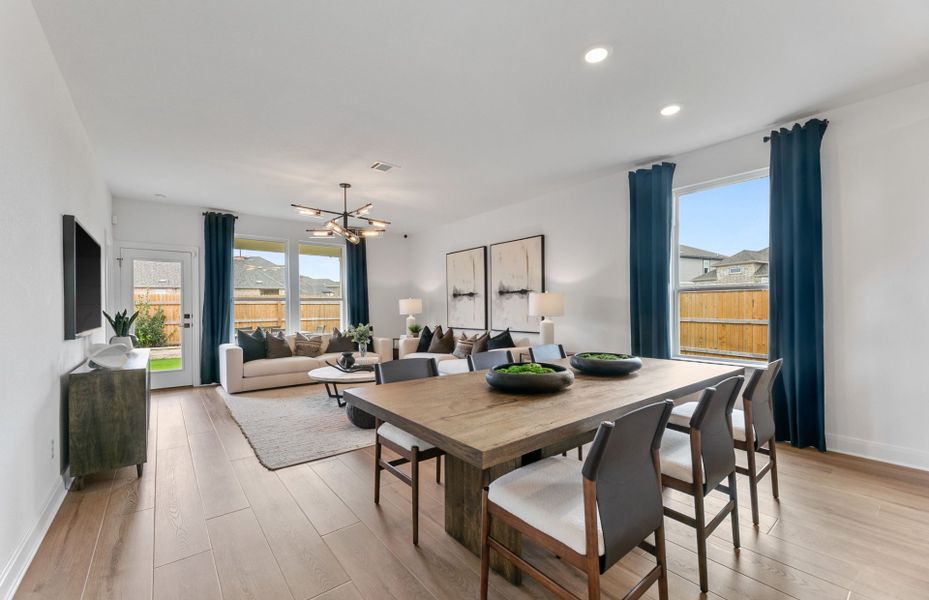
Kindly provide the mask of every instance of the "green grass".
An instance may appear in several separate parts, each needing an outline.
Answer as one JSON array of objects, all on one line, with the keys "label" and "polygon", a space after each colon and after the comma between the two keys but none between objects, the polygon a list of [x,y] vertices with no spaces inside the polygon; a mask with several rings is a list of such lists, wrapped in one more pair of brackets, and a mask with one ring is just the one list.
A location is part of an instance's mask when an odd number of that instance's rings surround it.
[{"label": "green grass", "polygon": [[181,357],[176,357],[174,358],[166,358],[152,359],[150,362],[150,367],[152,371],[156,371],[177,370],[182,368],[182,361]]}]

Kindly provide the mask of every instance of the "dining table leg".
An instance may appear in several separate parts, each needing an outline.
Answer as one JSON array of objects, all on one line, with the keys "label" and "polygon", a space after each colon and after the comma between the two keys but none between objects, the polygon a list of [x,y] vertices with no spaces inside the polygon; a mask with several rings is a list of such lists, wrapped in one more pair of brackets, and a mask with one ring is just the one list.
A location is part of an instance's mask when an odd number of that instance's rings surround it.
[{"label": "dining table leg", "polygon": [[[481,492],[492,480],[519,467],[521,460],[513,460],[483,470],[447,453],[445,468],[445,531],[476,555],[480,556],[481,546]],[[498,521],[491,521],[491,535],[519,556],[521,552],[521,538],[518,532]],[[521,583],[521,574],[515,566],[496,553],[491,553],[490,566],[512,583],[517,584]]]}]

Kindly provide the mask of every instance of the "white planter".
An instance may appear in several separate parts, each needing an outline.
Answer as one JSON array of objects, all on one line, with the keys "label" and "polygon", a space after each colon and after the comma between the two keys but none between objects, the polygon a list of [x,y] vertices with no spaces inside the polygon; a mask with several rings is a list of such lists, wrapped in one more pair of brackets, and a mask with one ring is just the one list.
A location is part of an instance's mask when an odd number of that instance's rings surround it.
[{"label": "white planter", "polygon": [[127,336],[113,336],[110,340],[110,344],[121,344],[125,346],[127,350],[131,350],[134,346],[131,337]]}]

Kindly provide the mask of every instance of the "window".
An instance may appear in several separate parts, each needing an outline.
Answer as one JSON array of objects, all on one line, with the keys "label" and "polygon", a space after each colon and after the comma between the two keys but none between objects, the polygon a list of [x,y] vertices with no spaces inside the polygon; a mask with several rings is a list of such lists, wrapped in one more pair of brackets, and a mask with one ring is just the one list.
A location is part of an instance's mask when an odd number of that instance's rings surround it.
[{"label": "window", "polygon": [[675,255],[677,259],[674,271],[672,327],[673,335],[674,355],[731,361],[765,361],[768,357],[768,307],[769,183],[767,169],[740,176],[675,190]]},{"label": "window", "polygon": [[342,246],[311,244],[299,244],[300,326],[301,331],[319,333],[329,331],[342,325],[343,305],[342,280]]},{"label": "window", "polygon": [[287,275],[286,242],[243,238],[236,238],[234,242],[233,277],[234,286],[233,295],[234,302],[233,319],[235,329],[253,329],[259,326],[265,329],[280,330],[287,330]]}]

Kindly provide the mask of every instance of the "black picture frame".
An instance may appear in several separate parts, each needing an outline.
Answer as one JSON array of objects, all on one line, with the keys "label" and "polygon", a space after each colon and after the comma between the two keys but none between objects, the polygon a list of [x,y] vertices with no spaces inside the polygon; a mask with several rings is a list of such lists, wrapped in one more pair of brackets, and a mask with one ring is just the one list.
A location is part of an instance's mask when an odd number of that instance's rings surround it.
[{"label": "black picture frame", "polygon": [[[446,324],[449,328],[469,330],[487,330],[488,318],[487,282],[488,272],[488,253],[486,245],[446,253]],[[479,289],[472,292],[481,297],[483,308],[481,312],[481,321],[477,323],[462,324],[453,322],[452,314],[453,292],[450,288],[450,280],[449,259],[454,255],[469,253],[474,253],[479,250],[481,255],[480,263],[484,272],[479,279],[475,278],[475,282]]]},{"label": "black picture frame", "polygon": [[[544,234],[540,234],[496,243],[490,245],[489,260],[489,284],[488,301],[490,308],[490,330],[498,331],[509,329],[513,332],[528,333],[538,333],[538,327],[532,329],[528,328],[528,293],[533,292],[545,292],[545,238]],[[498,311],[494,309],[499,303],[498,295],[500,292],[495,284],[497,280],[494,273],[494,256],[495,248],[509,244],[530,240],[539,238],[539,261],[538,265],[540,285],[538,291],[527,286],[525,293],[527,307],[526,312],[526,327],[522,327],[520,323],[514,325],[506,322],[498,322],[496,318]],[[523,290],[515,290],[510,293],[521,293]]]}]

